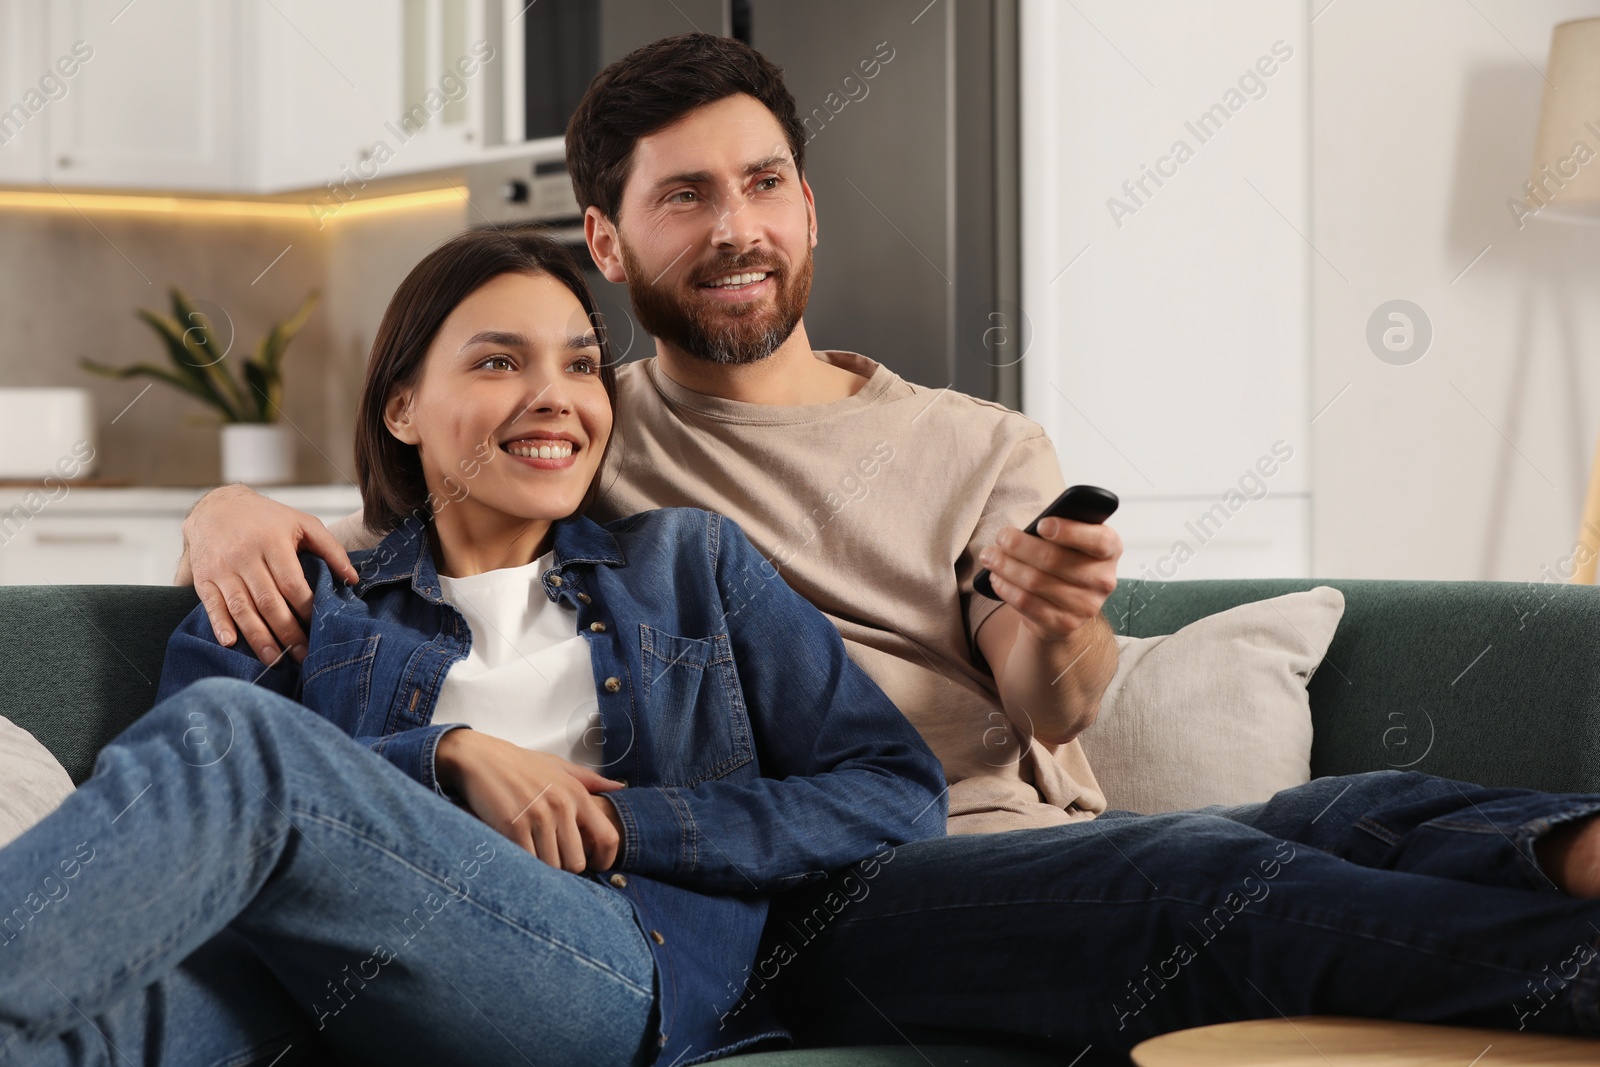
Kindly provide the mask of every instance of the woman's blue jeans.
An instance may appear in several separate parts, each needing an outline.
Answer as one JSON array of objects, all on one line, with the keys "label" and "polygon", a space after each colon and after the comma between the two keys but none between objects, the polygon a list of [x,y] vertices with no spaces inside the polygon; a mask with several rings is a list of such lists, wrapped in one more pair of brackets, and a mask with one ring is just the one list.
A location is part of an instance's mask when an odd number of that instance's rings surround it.
[{"label": "woman's blue jeans", "polygon": [[1175,1029],[1252,1018],[1323,1013],[1600,1036],[1600,901],[1573,899],[1557,889],[1536,863],[1532,843],[1556,824],[1600,811],[1600,797],[1475,786],[1415,772],[1386,771],[1320,779],[1281,792],[1262,804],[1155,815],[1109,812],[1094,820],[1048,828],[937,839],[900,847],[871,881],[846,873],[775,908],[758,970],[789,1024],[804,1043],[894,1043],[1014,1039],[1059,1049],[1067,1060],[1087,1047],[1125,1051],[1146,1038]]},{"label": "woman's blue jeans", "polygon": [[154,708],[100,752],[93,775],[60,808],[0,852],[0,1063],[26,1065],[220,1065],[320,1063],[643,1064],[654,1050],[654,967],[626,900],[598,882],[549,867],[299,704],[240,681],[211,679],[196,683]]}]

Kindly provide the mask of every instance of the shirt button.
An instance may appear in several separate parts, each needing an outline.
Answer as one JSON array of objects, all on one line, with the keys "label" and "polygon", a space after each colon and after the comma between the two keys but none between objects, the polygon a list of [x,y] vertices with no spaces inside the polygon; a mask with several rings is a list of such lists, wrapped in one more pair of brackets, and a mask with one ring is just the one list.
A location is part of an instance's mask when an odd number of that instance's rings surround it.
[{"label": "shirt button", "polygon": [[591,597],[587,594],[579,591],[576,595],[577,599],[582,603],[586,605],[591,603]]},{"label": "shirt button", "polygon": [[590,624],[590,631],[598,633],[605,632],[607,629],[606,623],[600,621],[596,621]]},{"label": "shirt button", "polygon": [[659,930],[652,930],[650,933],[651,938],[659,945],[664,945],[665,939]]},{"label": "shirt button", "polygon": [[559,587],[563,585],[563,578],[559,575],[552,575],[549,580],[552,585]]},{"label": "shirt button", "polygon": [[618,677],[613,676],[606,678],[603,684],[607,692],[615,693],[619,691],[621,687],[621,683]]},{"label": "shirt button", "polygon": [[619,873],[610,876],[609,881],[612,886],[620,889],[626,887],[628,883],[626,877]]}]

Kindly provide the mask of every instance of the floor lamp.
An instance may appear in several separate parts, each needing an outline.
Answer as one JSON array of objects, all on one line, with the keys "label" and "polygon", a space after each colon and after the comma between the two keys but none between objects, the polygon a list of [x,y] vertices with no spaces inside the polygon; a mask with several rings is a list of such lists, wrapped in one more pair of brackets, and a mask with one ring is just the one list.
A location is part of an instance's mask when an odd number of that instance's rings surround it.
[{"label": "floor lamp", "polygon": [[[1554,28],[1530,179],[1524,186],[1526,217],[1537,214],[1542,219],[1600,223],[1600,17],[1561,23]],[[1586,549],[1572,579],[1573,583],[1595,584],[1600,555],[1600,439],[1597,443],[1577,538]]]}]

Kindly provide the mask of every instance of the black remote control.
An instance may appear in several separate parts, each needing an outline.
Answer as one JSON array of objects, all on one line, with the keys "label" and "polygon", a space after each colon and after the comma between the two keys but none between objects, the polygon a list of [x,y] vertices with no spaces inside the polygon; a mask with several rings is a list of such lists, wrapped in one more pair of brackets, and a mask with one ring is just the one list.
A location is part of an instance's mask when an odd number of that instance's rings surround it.
[{"label": "black remote control", "polygon": [[[1036,535],[1039,522],[1048,516],[1094,524],[1103,523],[1119,506],[1119,498],[1109,490],[1089,485],[1075,485],[1068,488],[1025,528],[1025,534]],[[974,578],[974,588],[977,592],[992,599],[1000,599],[993,590],[988,569],[984,567]]]}]

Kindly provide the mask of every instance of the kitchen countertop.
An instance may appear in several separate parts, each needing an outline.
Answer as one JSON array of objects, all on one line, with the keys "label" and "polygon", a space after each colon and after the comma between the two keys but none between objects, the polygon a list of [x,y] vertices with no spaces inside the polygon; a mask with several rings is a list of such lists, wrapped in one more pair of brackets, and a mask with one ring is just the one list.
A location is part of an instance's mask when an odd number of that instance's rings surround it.
[{"label": "kitchen countertop", "polygon": [[[175,510],[185,512],[215,486],[183,487],[134,486],[99,480],[69,480],[49,482],[0,482],[0,511],[21,503],[30,491],[37,491],[44,499],[50,514],[170,514]],[[273,486],[252,487],[262,495],[307,512],[343,516],[361,508],[360,493],[353,484]]]}]

